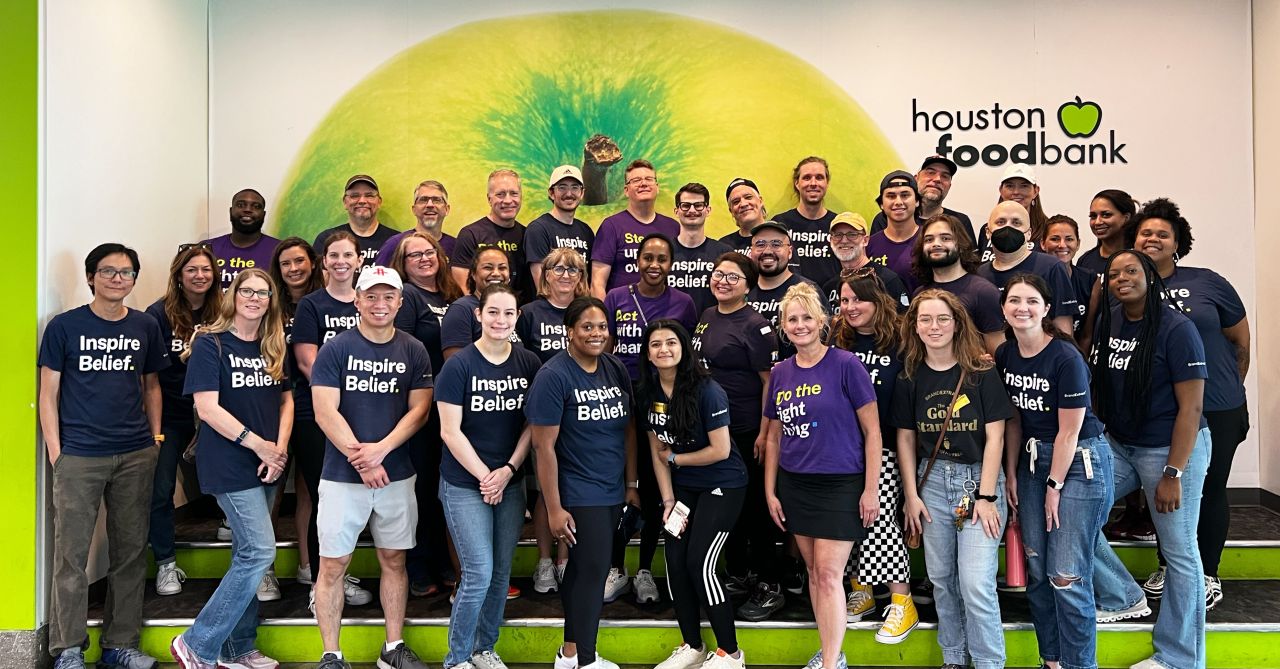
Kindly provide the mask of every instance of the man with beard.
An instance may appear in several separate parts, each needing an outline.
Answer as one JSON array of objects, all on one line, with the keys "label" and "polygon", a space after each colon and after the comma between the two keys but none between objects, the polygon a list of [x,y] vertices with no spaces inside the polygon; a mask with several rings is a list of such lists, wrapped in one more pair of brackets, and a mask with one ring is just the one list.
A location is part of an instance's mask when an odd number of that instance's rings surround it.
[{"label": "man with beard", "polygon": [[322,249],[325,238],[334,230],[346,230],[356,237],[362,260],[362,268],[374,265],[381,247],[397,232],[393,229],[380,225],[377,217],[382,201],[377,184],[371,176],[360,174],[348,178],[344,189],[343,204],[348,213],[348,222],[320,232],[313,243],[313,248]]},{"label": "man with beard", "polygon": [[1062,262],[1050,255],[1029,250],[1026,244],[1031,219],[1025,207],[1011,200],[999,203],[991,212],[987,226],[987,230],[995,258],[977,268],[976,273],[991,282],[1003,293],[1004,287],[1013,276],[1023,273],[1034,274],[1044,279],[1053,297],[1049,306],[1049,315],[1055,325],[1069,338],[1073,336],[1073,316],[1076,311],[1077,301],[1073,287]]},{"label": "man with beard", "polygon": [[866,254],[866,248],[869,238],[867,233],[868,225],[862,216],[853,212],[843,212],[833,217],[829,234],[832,253],[839,263],[839,272],[828,279],[822,286],[829,299],[832,314],[839,313],[840,288],[845,278],[863,267],[870,267],[880,278],[887,293],[898,306],[899,313],[905,312],[909,304],[910,296],[901,278],[893,271],[879,264],[871,263]]},{"label": "man with beard", "polygon": [[523,252],[526,227],[516,220],[522,206],[521,180],[517,172],[509,169],[498,169],[488,176],[487,195],[491,210],[487,215],[463,228],[459,233],[454,255],[451,259],[451,271],[458,286],[466,286],[473,262],[483,247],[495,246],[506,252],[509,258],[510,285],[517,290],[522,302],[530,301],[534,295],[529,289],[528,272]]},{"label": "man with beard", "polygon": [[[774,326],[779,333],[780,305],[782,298],[791,286],[804,282],[814,285],[815,290],[821,290],[812,281],[791,271],[789,265],[792,249],[787,228],[776,221],[765,221],[752,229],[751,257],[759,270],[758,284],[748,293],[747,303]],[[783,360],[796,352],[789,342],[781,339],[778,360]]]},{"label": "man with beard", "polygon": [[261,194],[253,189],[244,189],[234,194],[229,211],[232,229],[230,233],[209,240],[209,244],[217,259],[222,290],[226,289],[241,270],[255,267],[269,272],[272,255],[278,240],[262,233],[266,213],[265,200]]},{"label": "man with beard", "polygon": [[434,180],[425,180],[414,189],[411,211],[417,222],[415,228],[396,234],[383,244],[378,254],[376,264],[383,266],[390,266],[393,255],[403,237],[416,232],[424,233],[439,241],[447,256],[451,257],[454,253],[456,238],[443,232],[442,225],[450,210],[448,202],[448,194],[443,184]]},{"label": "man with beard", "polygon": [[737,252],[750,256],[755,228],[766,220],[765,205],[758,188],[752,180],[740,177],[732,180],[726,189],[726,198],[729,212],[739,229],[720,238],[719,241]]},{"label": "man with beard", "polygon": [[694,182],[682,186],[675,196],[675,213],[680,226],[679,236],[675,239],[672,267],[669,276],[670,286],[688,294],[694,301],[696,314],[701,315],[706,308],[717,305],[710,291],[710,277],[720,256],[732,249],[717,240],[707,238],[705,232],[705,221],[710,212],[709,191],[704,185]]},{"label": "man with beard", "polygon": [[774,220],[788,227],[795,250],[793,268],[802,275],[824,286],[839,273],[839,264],[832,254],[832,248],[829,244],[829,233],[836,215],[825,207],[825,198],[828,188],[830,176],[827,160],[817,156],[810,156],[801,160],[793,170],[793,189],[799,201],[798,206],[775,216]]},{"label": "man with beard", "polygon": [[985,350],[993,354],[997,346],[1004,341],[1004,322],[1000,301],[1000,291],[989,281],[975,274],[978,264],[976,252],[960,221],[946,214],[931,217],[923,226],[913,249],[916,277],[921,289],[938,288],[954,294],[965,307],[983,337]]},{"label": "man with beard", "polygon": [[576,249],[590,267],[590,255],[595,236],[593,230],[584,222],[575,217],[575,212],[583,200],[584,188],[581,171],[577,166],[563,165],[552,171],[547,194],[553,205],[553,209],[533,220],[525,232],[525,256],[528,264],[532,286],[540,285],[543,259],[555,248],[563,247]]},{"label": "man with beard", "polygon": [[[953,161],[936,154],[925,159],[915,178],[919,189],[919,204],[916,215],[919,220],[927,220],[939,214],[947,214],[960,221],[971,242],[977,243],[971,220],[966,214],[947,208],[942,205],[949,192],[957,166]],[[871,234],[881,231],[887,226],[885,215],[881,211],[872,221]]]},{"label": "man with beard", "polygon": [[868,242],[867,254],[871,261],[887,267],[899,275],[909,290],[914,291],[916,283],[912,269],[913,249],[919,233],[920,221],[916,216],[919,194],[914,177],[905,171],[899,170],[890,173],[882,179],[876,201],[887,221],[887,227],[883,230],[873,233]]}]

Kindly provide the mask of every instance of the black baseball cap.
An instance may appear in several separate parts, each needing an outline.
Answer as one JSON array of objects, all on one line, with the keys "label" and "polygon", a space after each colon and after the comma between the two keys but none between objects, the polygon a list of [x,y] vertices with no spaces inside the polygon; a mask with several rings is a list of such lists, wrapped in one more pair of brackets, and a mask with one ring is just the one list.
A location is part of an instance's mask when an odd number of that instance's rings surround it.
[{"label": "black baseball cap", "polygon": [[376,182],[371,176],[363,174],[357,174],[349,178],[346,183],[344,190],[348,190],[354,185],[361,182],[368,183],[376,191],[380,190]]},{"label": "black baseball cap", "polygon": [[760,192],[758,187],[752,180],[740,177],[732,180],[727,187],[725,193],[726,198],[727,200],[733,189],[739,186],[744,185],[748,186],[754,190],[755,190],[758,195]]},{"label": "black baseball cap", "polygon": [[762,231],[768,229],[779,231],[790,238],[790,231],[785,225],[773,220],[768,220],[759,224],[758,224],[751,229],[751,236],[754,237]]},{"label": "black baseball cap", "polygon": [[954,175],[957,170],[957,164],[951,160],[940,155],[935,154],[925,159],[921,166],[920,170],[925,170],[930,164],[941,164],[947,167],[951,174]]}]

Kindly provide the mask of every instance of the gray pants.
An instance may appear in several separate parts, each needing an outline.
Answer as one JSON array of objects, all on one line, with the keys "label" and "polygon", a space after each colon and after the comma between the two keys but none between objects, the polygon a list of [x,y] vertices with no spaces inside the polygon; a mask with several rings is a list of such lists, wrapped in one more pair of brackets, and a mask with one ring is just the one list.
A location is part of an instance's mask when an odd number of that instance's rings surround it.
[{"label": "gray pants", "polygon": [[50,614],[49,651],[56,658],[64,649],[83,646],[87,640],[86,621],[88,602],[88,581],[86,572],[90,547],[101,503],[106,505],[109,566],[101,645],[105,648],[136,647],[139,642],[147,564],[146,555],[151,491],[158,449],[148,447],[125,454],[95,457],[62,454],[53,467],[54,539],[52,604]]}]

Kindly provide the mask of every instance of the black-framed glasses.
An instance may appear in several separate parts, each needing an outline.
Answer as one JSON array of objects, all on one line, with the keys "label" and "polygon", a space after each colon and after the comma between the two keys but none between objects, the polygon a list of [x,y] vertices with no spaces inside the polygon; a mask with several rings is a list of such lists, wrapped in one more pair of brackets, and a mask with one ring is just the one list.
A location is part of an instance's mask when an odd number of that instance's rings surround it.
[{"label": "black-framed glasses", "polygon": [[730,285],[736,285],[744,278],[742,275],[734,273],[728,273],[718,270],[714,270],[711,275],[711,279],[717,281],[722,281]]},{"label": "black-framed glasses", "polygon": [[551,268],[551,271],[557,276],[563,276],[567,275],[571,277],[575,277],[579,275],[582,270],[577,267],[560,265],[556,265]]},{"label": "black-framed glasses", "polygon": [[236,292],[239,296],[247,299],[255,297],[265,300],[270,298],[272,294],[272,291],[268,289],[254,289],[246,287],[239,287]]},{"label": "black-framed glasses", "polygon": [[133,269],[121,269],[113,267],[101,267],[96,270],[96,274],[101,277],[108,280],[116,278],[118,276],[126,280],[135,280],[139,272]]},{"label": "black-framed glasses", "polygon": [[704,201],[699,202],[682,202],[678,203],[677,208],[683,212],[695,211],[699,212],[703,211],[707,208],[708,203]]}]

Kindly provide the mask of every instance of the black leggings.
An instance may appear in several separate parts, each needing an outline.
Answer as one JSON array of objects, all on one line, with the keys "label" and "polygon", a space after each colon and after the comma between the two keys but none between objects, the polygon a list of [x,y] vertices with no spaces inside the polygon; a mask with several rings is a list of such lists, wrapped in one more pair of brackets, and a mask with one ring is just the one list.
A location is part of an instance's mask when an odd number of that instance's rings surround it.
[{"label": "black leggings", "polygon": [[416,545],[407,552],[406,566],[411,585],[432,583],[443,587],[446,574],[452,569],[446,536],[447,528],[442,505],[438,497],[442,451],[444,446],[440,436],[440,421],[434,402],[425,426],[400,447],[409,449],[410,459],[416,473],[415,492],[419,510],[419,518],[416,529]]},{"label": "black leggings", "polygon": [[610,553],[612,540],[621,515],[621,505],[568,507],[576,528],[576,543],[569,548],[569,560],[561,586],[561,596],[564,613],[564,642],[577,644],[579,668],[596,661],[596,641],[603,604],[603,591],[610,565]]},{"label": "black leggings", "polygon": [[665,554],[668,585],[684,642],[693,648],[701,648],[699,605],[705,610],[719,647],[731,655],[738,650],[732,605],[717,573],[719,556],[739,516],[747,488],[718,488],[713,491],[687,489],[675,486],[675,498],[690,508],[688,523],[681,537],[665,536]]},{"label": "black leggings", "polygon": [[780,573],[778,547],[784,536],[771,519],[764,496],[763,475],[763,465],[756,461],[754,455],[754,442],[760,432],[756,429],[731,432],[731,439],[745,463],[748,475],[748,483],[740,514],[729,539],[726,561],[729,574],[736,577],[745,577],[748,571],[754,572],[761,582],[773,584],[780,584]]},{"label": "black leggings", "polygon": [[[638,570],[651,570],[662,523],[662,504],[654,473],[651,451],[646,433],[640,423],[640,409],[632,407],[636,418],[636,436],[637,478],[639,482],[640,510],[643,524],[640,530],[640,544]],[[625,552],[627,544],[631,537],[625,536],[620,531],[615,533],[611,562],[611,566],[625,572]]]},{"label": "black leggings", "polygon": [[325,435],[313,419],[300,418],[295,420],[290,440],[290,448],[312,502],[312,512],[308,522],[308,538],[307,545],[299,548],[306,551],[307,561],[311,567],[313,578],[317,576],[320,562],[317,525],[316,520],[319,500],[318,489],[322,474],[326,443]]}]

